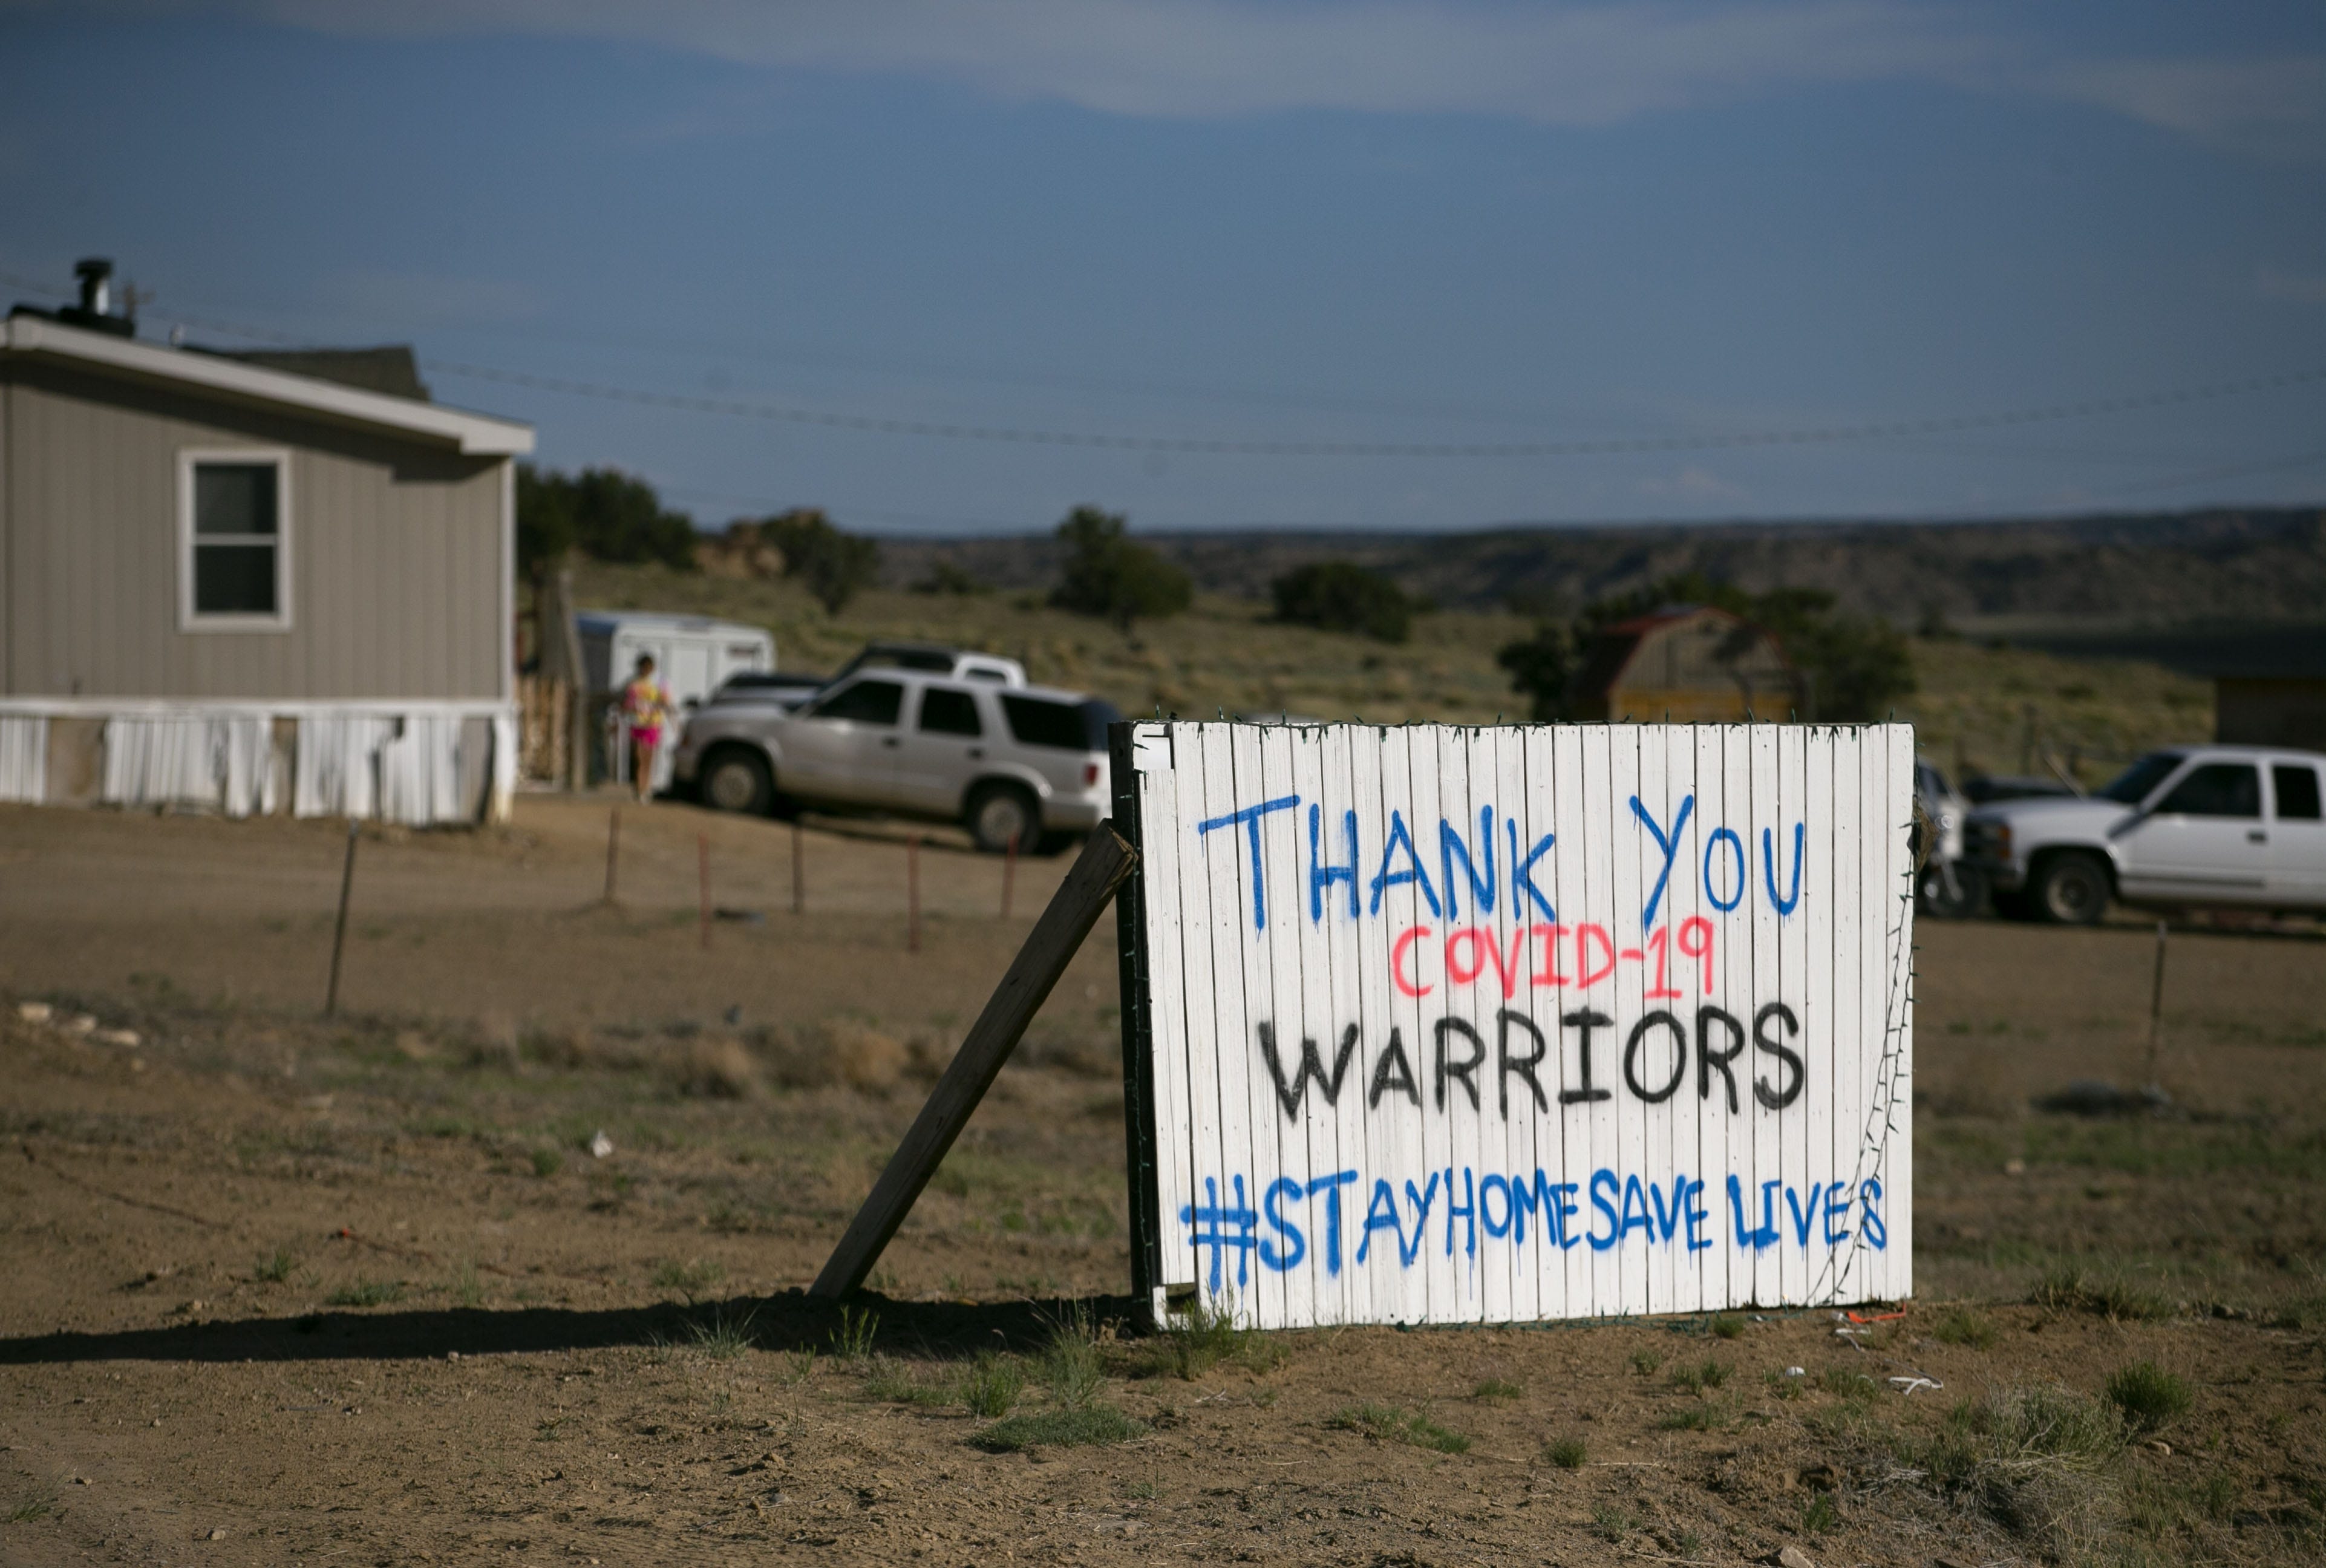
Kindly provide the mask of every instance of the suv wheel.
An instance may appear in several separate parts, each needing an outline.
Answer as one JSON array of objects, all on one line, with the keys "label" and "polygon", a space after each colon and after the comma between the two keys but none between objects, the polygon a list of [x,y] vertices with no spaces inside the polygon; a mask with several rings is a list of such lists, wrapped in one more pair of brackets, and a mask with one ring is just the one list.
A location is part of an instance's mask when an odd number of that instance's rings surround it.
[{"label": "suv wheel", "polygon": [[2031,889],[2031,903],[2041,918],[2053,923],[2084,925],[2098,923],[2106,911],[2111,890],[2107,871],[2098,857],[2084,852],[2067,852],[2046,860],[2036,873]]},{"label": "suv wheel", "polygon": [[964,816],[965,825],[978,849],[988,853],[1002,853],[1015,841],[1021,854],[1033,852],[1040,836],[1038,806],[1030,792],[1016,784],[983,784],[972,793]]},{"label": "suv wheel", "polygon": [[765,814],[769,809],[774,796],[773,781],[766,761],[751,751],[731,747],[713,753],[703,766],[699,792],[704,803],[717,810],[752,815]]}]

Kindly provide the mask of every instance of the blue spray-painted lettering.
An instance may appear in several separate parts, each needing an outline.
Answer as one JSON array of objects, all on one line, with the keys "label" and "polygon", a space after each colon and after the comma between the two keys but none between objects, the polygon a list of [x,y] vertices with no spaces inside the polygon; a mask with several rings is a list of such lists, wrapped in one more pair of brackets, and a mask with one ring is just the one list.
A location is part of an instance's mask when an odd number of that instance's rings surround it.
[{"label": "blue spray-painted lettering", "polygon": [[[1513,1197],[1512,1186],[1508,1179],[1498,1174],[1489,1174],[1479,1181],[1477,1197],[1478,1220],[1490,1238],[1498,1239],[1510,1234],[1520,1220],[1521,1201]],[[1503,1211],[1500,1223],[1496,1221],[1488,1200],[1497,1192],[1503,1196]]]},{"label": "blue spray-painted lettering", "polygon": [[1359,1172],[1352,1169],[1312,1179],[1307,1185],[1306,1193],[1312,1198],[1322,1192],[1326,1201],[1326,1256],[1327,1276],[1338,1276],[1342,1266],[1342,1208],[1340,1186],[1359,1181]]},{"label": "blue spray-painted lettering", "polygon": [[1186,1205],[1181,1210],[1182,1220],[1192,1228],[1191,1244],[1199,1256],[1205,1248],[1212,1249],[1209,1269],[1210,1288],[1215,1293],[1223,1287],[1223,1255],[1231,1248],[1236,1250],[1236,1276],[1239,1286],[1248,1282],[1248,1257],[1258,1243],[1254,1233],[1259,1219],[1257,1211],[1246,1206],[1244,1176],[1233,1175],[1234,1206],[1226,1208],[1220,1204],[1216,1177],[1204,1178],[1207,1202],[1205,1205]]},{"label": "blue spray-painted lettering", "polygon": [[1481,872],[1459,830],[1441,817],[1439,837],[1441,858],[1441,879],[1445,886],[1444,917],[1449,920],[1458,918],[1458,888],[1453,866],[1457,856],[1480,915],[1493,914],[1496,892],[1493,827],[1493,809],[1491,804],[1480,809],[1480,848],[1483,868]]},{"label": "blue spray-painted lettering", "polygon": [[1453,1254],[1456,1218],[1467,1220],[1466,1256],[1475,1257],[1477,1246],[1477,1230],[1478,1198],[1474,1186],[1471,1168],[1464,1167],[1462,1174],[1464,1189],[1470,1200],[1467,1206],[1455,1202],[1454,1172],[1450,1167],[1446,1171],[1447,1192],[1449,1205],[1447,1214],[1446,1254],[1449,1257]]},{"label": "blue spray-painted lettering", "polygon": [[1806,823],[1797,822],[1795,829],[1790,895],[1782,896],[1777,893],[1775,854],[1771,829],[1763,828],[1762,831],[1765,885],[1771,902],[1781,915],[1790,915],[1800,901],[1802,866],[1806,846]]},{"label": "blue spray-painted lettering", "polygon": [[1886,1227],[1876,1207],[1883,1195],[1883,1183],[1877,1179],[1869,1177],[1859,1185],[1864,1210],[1861,1226],[1866,1239],[1876,1249],[1886,1249]]},{"label": "blue spray-painted lettering", "polygon": [[1784,1189],[1786,1202],[1791,1215],[1797,1245],[1806,1246],[1812,1223],[1815,1220],[1822,1184],[1813,1184],[1809,1192],[1806,1213],[1795,1190],[1788,1184]]},{"label": "blue spray-painted lettering", "polygon": [[1609,1233],[1603,1239],[1597,1232],[1595,1220],[1593,1230],[1585,1238],[1595,1251],[1604,1251],[1614,1246],[1621,1236],[1621,1217],[1615,1205],[1601,1196],[1602,1186],[1620,1199],[1620,1188],[1613,1172],[1603,1168],[1593,1173],[1589,1183],[1590,1198],[1593,1206],[1605,1215],[1609,1222]]},{"label": "blue spray-painted lettering", "polygon": [[1824,1208],[1823,1239],[1828,1246],[1837,1246],[1848,1239],[1850,1232],[1846,1223],[1838,1232],[1835,1227],[1837,1216],[1846,1219],[1851,1205],[1847,1183],[1834,1182],[1828,1186]]},{"label": "blue spray-painted lettering", "polygon": [[1681,837],[1694,808],[1694,795],[1685,797],[1668,833],[1660,826],[1636,794],[1630,798],[1630,807],[1662,851],[1662,862],[1643,910],[1642,930],[1652,928],[1658,908],[1664,894]]},{"label": "blue spray-painted lettering", "polygon": [[1706,1187],[1704,1181],[1698,1179],[1689,1183],[1688,1191],[1683,1193],[1683,1199],[1688,1204],[1686,1214],[1688,1247],[1692,1253],[1711,1248],[1714,1244],[1712,1239],[1701,1236],[1701,1229],[1708,1220],[1708,1211],[1701,1202]]},{"label": "blue spray-painted lettering", "polygon": [[[1749,871],[1746,853],[1742,838],[1732,829],[1723,825],[1709,834],[1704,858],[1704,884],[1707,899],[1717,909],[1724,913],[1734,911],[1744,900],[1749,889]],[[1733,858],[1733,868],[1727,879],[1732,891],[1725,901],[1714,888],[1713,858],[1725,843]]]},{"label": "blue spray-painted lettering", "polygon": [[[1673,1171],[1667,1181],[1605,1167],[1592,1171],[1586,1183],[1555,1183],[1545,1170],[1507,1173],[1450,1165],[1429,1172],[1426,1183],[1374,1178],[1354,1258],[1358,1266],[1369,1263],[1375,1232],[1391,1232],[1400,1269],[1418,1266],[1443,1182],[1445,1200],[1444,1256],[1478,1259],[1481,1230],[1488,1241],[1526,1245],[1531,1219],[1540,1220],[1541,1246],[1565,1251],[1584,1241],[1596,1253],[1635,1246],[1684,1247],[1692,1254],[1714,1248],[1707,1180]],[[1199,1266],[1217,1292],[1228,1279],[1227,1255],[1235,1253],[1234,1283],[1248,1284],[1252,1257],[1266,1270],[1282,1275],[1320,1258],[1330,1276],[1344,1271],[1344,1187],[1364,1185],[1360,1170],[1349,1169],[1310,1179],[1279,1175],[1261,1187],[1257,1210],[1248,1205],[1245,1174],[1203,1178],[1204,1201],[1179,1209]],[[1865,1245],[1886,1249],[1887,1228],[1880,1209],[1884,1186],[1878,1179],[1812,1183],[1804,1189],[1778,1179],[1761,1181],[1757,1225],[1742,1175],[1725,1177],[1736,1249],[1746,1253],[1787,1245],[1805,1249]],[[1321,1196],[1325,1211],[1304,1223],[1298,1206]],[[1589,1226],[1576,1225],[1584,1201],[1595,1213]],[[1220,1200],[1223,1180],[1233,1198]]]},{"label": "blue spray-painted lettering", "polygon": [[1369,1255],[1372,1234],[1379,1229],[1388,1229],[1396,1237],[1400,1257],[1404,1257],[1405,1249],[1401,1222],[1396,1208],[1394,1193],[1387,1180],[1376,1178],[1355,1259],[1359,1265],[1364,1264]]},{"label": "blue spray-painted lettering", "polygon": [[[1417,884],[1433,915],[1441,914],[1438,897],[1422,866],[1400,812],[1393,809],[1391,815],[1391,830],[1383,850],[1380,869],[1371,882],[1370,914],[1378,915],[1386,888],[1406,883]],[[1399,847],[1402,846],[1410,869],[1392,873],[1390,868]]]},{"label": "blue spray-painted lettering", "polygon": [[1617,1238],[1619,1243],[1634,1229],[1645,1230],[1651,1242],[1658,1239],[1651,1220],[1643,1185],[1640,1177],[1634,1174],[1626,1176],[1623,1189],[1621,1218]]},{"label": "blue spray-painted lettering", "polygon": [[1307,1251],[1304,1236],[1297,1224],[1284,1218],[1279,1211],[1278,1203],[1287,1198],[1298,1201],[1304,1196],[1305,1190],[1300,1183],[1280,1176],[1270,1183],[1263,1195],[1261,1207],[1264,1220],[1289,1243],[1282,1253],[1265,1237],[1259,1243],[1258,1255],[1262,1265],[1277,1272],[1286,1272],[1299,1263]]},{"label": "blue spray-painted lettering", "polygon": [[1357,814],[1353,809],[1344,812],[1344,833],[1348,843],[1349,859],[1344,866],[1326,862],[1320,842],[1321,808],[1312,803],[1308,816],[1308,836],[1311,868],[1309,880],[1312,923],[1322,922],[1326,891],[1336,882],[1346,882],[1349,915],[1354,919],[1361,913],[1357,884],[1358,839]]},{"label": "blue spray-painted lettering", "polygon": [[1531,904],[1545,923],[1557,923],[1556,910],[1532,879],[1532,868],[1553,846],[1556,837],[1548,833],[1539,840],[1521,859],[1519,851],[1519,830],[1515,821],[1506,817],[1504,821],[1509,844],[1509,858],[1512,868],[1512,918],[1521,918],[1526,904]]},{"label": "blue spray-painted lettering", "polygon": [[1242,824],[1246,830],[1251,861],[1252,905],[1255,928],[1264,928],[1266,920],[1262,854],[1261,840],[1261,819],[1268,813],[1298,806],[1299,797],[1296,794],[1270,800],[1218,817],[1198,822],[1198,839],[1216,829]]}]

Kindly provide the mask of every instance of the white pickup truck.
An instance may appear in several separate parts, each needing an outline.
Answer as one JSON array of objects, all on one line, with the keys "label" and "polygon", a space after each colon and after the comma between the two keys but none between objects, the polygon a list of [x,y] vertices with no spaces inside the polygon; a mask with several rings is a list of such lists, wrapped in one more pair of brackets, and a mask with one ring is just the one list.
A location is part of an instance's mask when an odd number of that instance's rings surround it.
[{"label": "white pickup truck", "polygon": [[2061,923],[2083,924],[2098,922],[2111,900],[2154,908],[2228,907],[2282,912],[2326,912],[2326,813],[2321,813],[2326,756],[2308,750],[2210,744],[2160,750],[2143,756],[2104,789],[2089,797],[2020,799],[1973,811],[1965,826],[1965,857],[1987,878],[2000,912]]}]

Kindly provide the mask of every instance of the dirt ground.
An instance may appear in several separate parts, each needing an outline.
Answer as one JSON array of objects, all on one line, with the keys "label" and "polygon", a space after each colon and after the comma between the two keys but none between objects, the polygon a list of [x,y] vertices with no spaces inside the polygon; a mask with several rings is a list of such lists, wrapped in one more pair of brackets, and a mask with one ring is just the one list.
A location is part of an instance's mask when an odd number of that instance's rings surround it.
[{"label": "dirt ground", "polygon": [[[791,913],[792,830],[666,805],[623,809],[616,904],[603,903],[609,805],[529,797],[507,831],[363,837],[339,1019],[321,1018],[344,835],[331,826],[0,809],[0,1214],[10,1266],[0,1294],[0,1563],[1743,1563],[1790,1548],[1817,1563],[2318,1562],[2326,1534],[2326,941],[2314,932],[2174,931],[2167,967],[2163,1114],[2082,1115],[2035,1106],[2076,1080],[2145,1081],[2153,925],[2068,932],[1985,922],[1919,929],[1916,1300],[1863,1326],[1820,1311],[1480,1331],[1140,1334],[1128,1304],[1111,927],[1103,923],[886,1258],[861,1313],[843,1317],[800,1295],[1065,863],[1026,860],[1003,921],[1000,864],[934,834],[918,854],[924,929],[909,951],[901,834],[816,823],[803,834],[807,912]],[[708,841],[715,920],[701,940],[697,836]]]}]

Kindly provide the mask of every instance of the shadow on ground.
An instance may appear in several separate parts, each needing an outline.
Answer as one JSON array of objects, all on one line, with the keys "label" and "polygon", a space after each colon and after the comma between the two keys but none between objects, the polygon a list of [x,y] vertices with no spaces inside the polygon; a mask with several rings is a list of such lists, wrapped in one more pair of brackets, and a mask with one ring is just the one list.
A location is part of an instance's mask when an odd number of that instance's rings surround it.
[{"label": "shadow on ground", "polygon": [[[404,1312],[325,1312],[292,1318],[251,1318],[98,1333],[66,1331],[0,1340],[0,1366],[126,1360],[206,1362],[392,1360],[625,1348],[687,1347],[710,1331],[747,1332],[755,1347],[769,1351],[832,1350],[851,1331],[840,1304],[811,1299],[795,1288],[771,1297],[610,1311],[451,1309]],[[1136,1298],[1112,1296],[988,1304],[896,1302],[867,1291],[845,1304],[850,1314],[868,1313],[873,1321],[870,1351],[943,1359],[972,1355],[982,1350],[1024,1350],[1044,1342],[1055,1324],[1076,1316],[1130,1326],[1138,1321]]]}]

